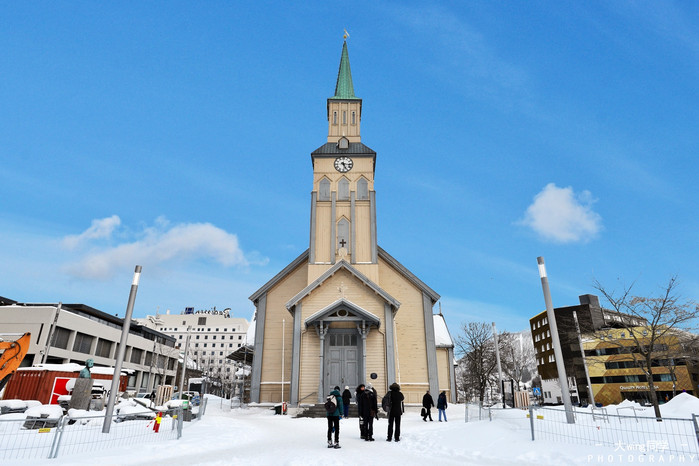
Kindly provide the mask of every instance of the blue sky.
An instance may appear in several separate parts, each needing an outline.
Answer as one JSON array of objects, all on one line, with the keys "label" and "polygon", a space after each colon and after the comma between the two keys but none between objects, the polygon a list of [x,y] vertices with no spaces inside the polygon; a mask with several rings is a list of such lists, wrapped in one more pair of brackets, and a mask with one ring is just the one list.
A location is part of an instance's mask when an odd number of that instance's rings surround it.
[{"label": "blue sky", "polygon": [[592,293],[595,278],[613,290],[634,282],[637,294],[652,294],[674,274],[679,276],[683,297],[699,299],[699,232],[697,164],[699,149],[699,4],[692,2],[331,2],[16,2],[3,4],[0,25],[0,179],[0,295],[23,302],[80,302],[123,317],[135,264],[144,266],[133,315],[140,317],[158,312],[231,307],[235,316],[251,318],[254,308],[246,298],[308,247],[312,169],[309,154],[327,138],[326,99],[333,94],[345,27],[351,33],[348,44],[356,95],[363,99],[362,141],[377,152],[376,181],[379,244],[442,296],[441,306],[453,336],[467,320],[495,321],[501,330],[521,331],[545,307],[535,258],[546,258],[554,306],[576,305],[579,294]]}]

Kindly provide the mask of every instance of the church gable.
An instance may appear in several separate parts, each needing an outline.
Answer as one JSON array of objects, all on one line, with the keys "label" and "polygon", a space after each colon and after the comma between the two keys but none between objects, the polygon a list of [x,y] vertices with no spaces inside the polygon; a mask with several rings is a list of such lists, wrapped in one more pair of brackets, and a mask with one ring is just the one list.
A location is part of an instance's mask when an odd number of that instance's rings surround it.
[{"label": "church gable", "polygon": [[349,274],[356,280],[368,288],[374,293],[378,295],[395,309],[400,308],[400,302],[388,293],[346,261],[342,260],[329,269],[290,300],[286,305],[287,309],[291,310],[299,302],[331,278],[341,271],[345,271]]}]

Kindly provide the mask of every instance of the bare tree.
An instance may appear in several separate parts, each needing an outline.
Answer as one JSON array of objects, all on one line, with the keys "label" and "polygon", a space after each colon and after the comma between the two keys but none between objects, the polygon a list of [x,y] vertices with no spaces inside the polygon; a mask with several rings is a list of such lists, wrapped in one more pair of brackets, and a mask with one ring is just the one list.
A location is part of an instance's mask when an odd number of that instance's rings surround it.
[{"label": "bare tree", "polygon": [[484,401],[486,390],[496,367],[495,347],[493,338],[491,325],[483,322],[470,322],[462,326],[462,334],[457,337],[455,343],[458,353],[463,354],[464,370],[461,380],[465,394],[472,393],[477,395],[480,402]]},{"label": "bare tree", "polygon": [[530,381],[537,373],[535,352],[530,332],[516,333],[504,332],[498,336],[501,350],[501,361],[504,374],[511,379],[517,384],[517,389],[519,389],[521,383]]},{"label": "bare tree", "polygon": [[660,410],[653,378],[654,361],[660,351],[665,351],[668,347],[667,340],[678,330],[691,328],[699,315],[699,306],[694,302],[683,300],[677,294],[678,279],[673,276],[657,296],[645,297],[631,295],[633,284],[624,290],[618,295],[608,290],[596,280],[594,286],[608,302],[611,307],[609,311],[614,318],[617,326],[626,329],[629,336],[623,344],[624,348],[629,351],[636,366],[642,369],[647,379],[650,396],[650,400],[654,407],[656,418],[661,419]]}]

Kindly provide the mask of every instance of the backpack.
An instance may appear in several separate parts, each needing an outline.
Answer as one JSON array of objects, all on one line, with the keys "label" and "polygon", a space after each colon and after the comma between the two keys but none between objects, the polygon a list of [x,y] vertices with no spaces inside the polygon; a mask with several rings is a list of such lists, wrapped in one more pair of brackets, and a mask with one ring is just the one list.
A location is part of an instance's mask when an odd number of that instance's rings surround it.
[{"label": "backpack", "polygon": [[391,408],[391,392],[389,391],[382,399],[381,405],[383,410],[387,413],[390,412]]},{"label": "backpack", "polygon": [[330,394],[327,398],[325,403],[324,406],[328,415],[333,415],[335,412],[337,408],[337,403],[334,395]]}]

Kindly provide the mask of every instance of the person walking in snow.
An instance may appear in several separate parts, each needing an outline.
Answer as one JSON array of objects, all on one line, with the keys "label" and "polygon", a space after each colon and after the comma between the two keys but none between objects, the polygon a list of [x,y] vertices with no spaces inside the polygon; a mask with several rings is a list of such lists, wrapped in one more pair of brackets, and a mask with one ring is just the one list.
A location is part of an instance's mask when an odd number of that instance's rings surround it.
[{"label": "person walking in snow", "polygon": [[423,397],[422,401],[423,411],[423,421],[427,422],[426,420],[428,416],[431,422],[433,421],[431,415],[431,407],[434,407],[434,401],[428,389]]},{"label": "person walking in snow", "polygon": [[[330,392],[329,396],[334,396],[335,398],[336,407],[335,411],[326,413],[328,427],[327,432],[328,448],[340,448],[339,441],[340,424],[339,422],[341,414],[343,411],[343,404],[342,397],[339,386],[335,386],[333,390]],[[332,441],[332,434],[334,431],[334,445]]]},{"label": "person walking in snow", "polygon": [[365,386],[364,384],[360,384],[357,388],[355,394],[355,399],[357,403],[359,424],[360,430],[360,438],[365,440],[366,436],[364,420],[362,414],[363,407]]},{"label": "person walking in snow", "polygon": [[344,418],[346,419],[348,418],[350,401],[351,401],[352,395],[349,389],[349,386],[345,386],[345,388],[342,394],[342,397],[344,409]]},{"label": "person walking in snow", "polygon": [[439,414],[439,420],[441,423],[442,419],[442,415],[444,415],[444,421],[447,422],[446,410],[447,408],[447,401],[445,391],[443,391],[439,394],[438,398],[437,407]]},{"label": "person walking in snow", "polygon": [[368,384],[363,393],[362,411],[361,415],[364,421],[364,425],[365,441],[374,441],[373,434],[373,422],[375,418],[378,419],[378,414],[377,395],[371,384]]},{"label": "person walking in snow", "polygon": [[390,395],[391,405],[388,418],[388,430],[387,441],[391,442],[394,431],[394,423],[395,425],[395,441],[400,442],[400,429],[401,417],[404,411],[403,401],[404,397],[400,390],[400,386],[395,382],[388,388],[390,389],[389,393]]}]

